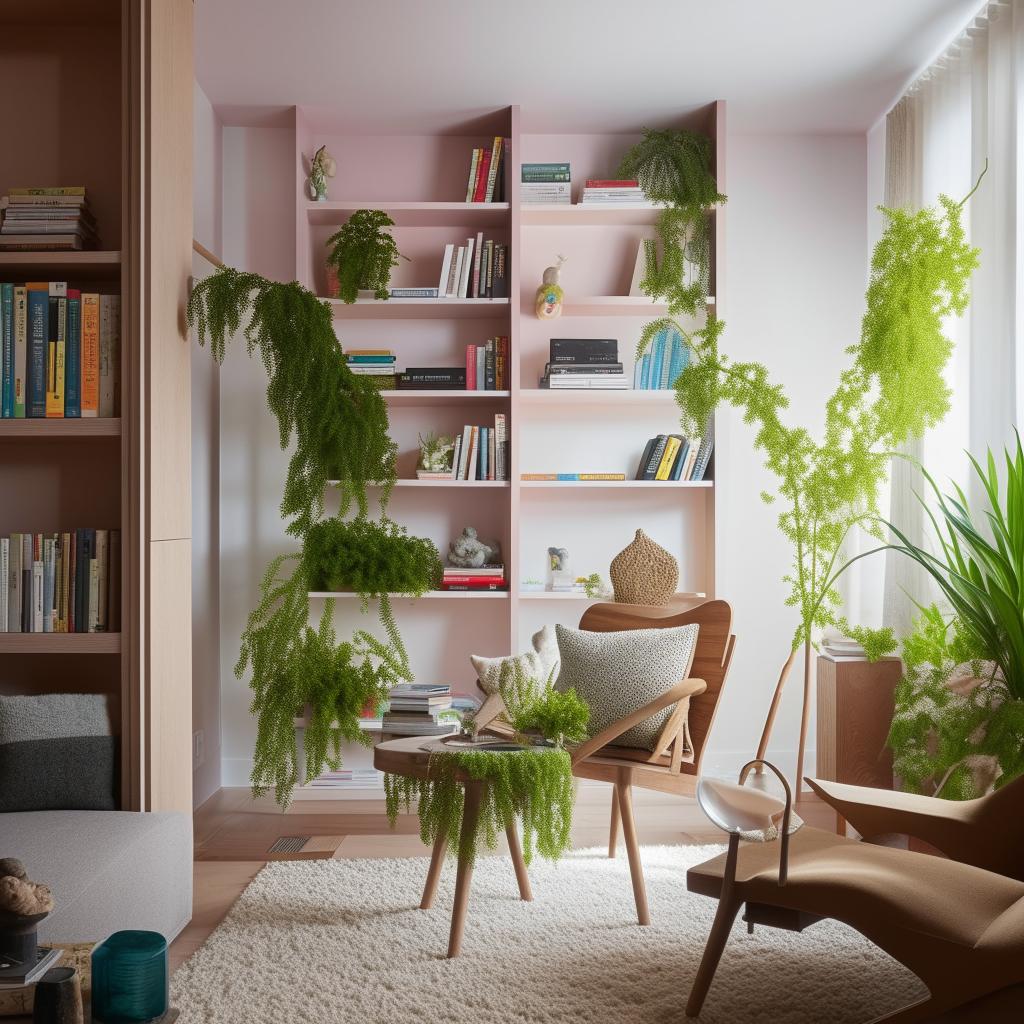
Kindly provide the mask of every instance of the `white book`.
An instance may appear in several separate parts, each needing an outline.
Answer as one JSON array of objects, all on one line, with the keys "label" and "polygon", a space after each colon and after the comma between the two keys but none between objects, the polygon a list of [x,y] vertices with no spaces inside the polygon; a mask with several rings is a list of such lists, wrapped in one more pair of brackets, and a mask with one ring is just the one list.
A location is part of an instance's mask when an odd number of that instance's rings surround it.
[{"label": "white book", "polygon": [[465,255],[462,263],[459,290],[459,298],[465,298],[469,297],[469,285],[471,278],[473,262],[474,238],[468,238]]},{"label": "white book", "polygon": [[42,618],[42,630],[45,634],[54,631],[53,602],[54,594],[55,545],[52,537],[43,537],[43,595]]},{"label": "white book", "polygon": [[477,390],[486,390],[486,348],[483,344],[476,347],[476,374]]},{"label": "white book", "polygon": [[691,479],[694,466],[703,439],[698,437],[691,439],[686,461],[679,479],[685,481]]},{"label": "white book", "polygon": [[456,479],[468,479],[467,472],[471,446],[473,428],[469,425],[464,427],[460,452],[459,470]]},{"label": "white book", "polygon": [[465,256],[465,247],[459,245],[455,255],[454,270],[448,287],[447,297],[458,298],[462,272],[462,267]]},{"label": "white book", "polygon": [[3,536],[0,540],[0,632],[8,632],[9,585],[10,566],[9,562],[10,540]]},{"label": "white book", "polygon": [[108,558],[109,532],[105,529],[96,529],[96,540],[97,588],[96,621],[97,631],[103,632],[107,631],[108,577]]},{"label": "white book", "polygon": [[88,632],[93,633],[98,632],[99,613],[98,609],[99,591],[98,560],[94,557],[89,560],[89,574],[88,578],[89,594],[89,600]]},{"label": "white book", "polygon": [[447,289],[454,251],[454,244],[447,244],[445,247],[438,288],[438,297],[444,297],[447,295]]},{"label": "white book", "polygon": [[99,353],[100,369],[98,411],[98,416],[110,418],[117,415],[119,403],[120,331],[120,295],[105,295],[100,296],[100,346]]},{"label": "white book", "polygon": [[32,579],[32,633],[43,633],[43,602],[44,578],[43,563],[41,559],[33,559],[31,581]]},{"label": "white book", "polygon": [[501,413],[495,415],[496,467],[495,480],[508,480],[507,451],[506,424],[505,414]]},{"label": "white book", "polygon": [[14,384],[14,397],[15,415],[20,418],[26,416],[26,401],[27,393],[26,386],[27,326],[27,291],[24,286],[14,288],[14,312],[13,316],[14,332],[14,364],[13,368]]},{"label": "white book", "polygon": [[460,460],[462,444],[462,435],[456,436],[456,441],[453,453],[452,470],[450,475],[452,479],[459,479]]}]

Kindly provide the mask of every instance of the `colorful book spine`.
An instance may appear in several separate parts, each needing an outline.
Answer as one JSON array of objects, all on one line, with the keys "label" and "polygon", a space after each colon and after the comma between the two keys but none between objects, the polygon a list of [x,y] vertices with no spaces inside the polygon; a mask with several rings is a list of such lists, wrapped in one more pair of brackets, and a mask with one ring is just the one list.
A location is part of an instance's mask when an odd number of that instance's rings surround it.
[{"label": "colorful book spine", "polygon": [[478,169],[482,150],[474,147],[472,154],[465,202],[472,202],[476,188]]},{"label": "colorful book spine", "polygon": [[485,202],[493,202],[495,198],[495,188],[501,159],[502,149],[502,137],[495,137],[493,141],[488,169],[488,175],[486,185]]},{"label": "colorful book spine", "polygon": [[656,470],[654,479],[660,481],[668,480],[673,465],[680,448],[681,438],[676,435],[670,435],[667,439],[665,447],[660,461]]},{"label": "colorful book spine", "polygon": [[0,362],[2,366],[2,377],[0,377],[0,415],[4,418],[14,418],[14,305],[13,284],[5,283],[0,286],[0,338],[2,338],[2,358]]},{"label": "colorful book spine", "polygon": [[473,391],[477,390],[477,386],[476,367],[477,363],[476,354],[476,346],[469,344],[466,348],[466,390]]},{"label": "colorful book spine", "polygon": [[665,353],[667,337],[667,331],[661,330],[656,337],[652,353],[652,366],[650,386],[653,389],[661,389],[661,384],[663,371],[665,367]]},{"label": "colorful book spine", "polygon": [[100,323],[99,294],[86,293],[82,295],[81,384],[81,417],[97,417],[99,413],[100,341]]},{"label": "colorful book spine", "polygon": [[46,414],[47,360],[49,322],[49,304],[48,285],[41,283],[27,284],[28,296],[27,350],[26,357],[27,391],[26,416],[34,418],[44,418]]},{"label": "colorful book spine", "polygon": [[51,418],[64,418],[64,398],[65,376],[67,292],[66,282],[51,282],[49,292],[49,331],[47,363],[46,417]]},{"label": "colorful book spine", "polygon": [[475,188],[472,201],[476,203],[481,203],[486,201],[486,192],[489,172],[491,161],[491,151],[486,149],[482,151],[481,157],[478,163]]},{"label": "colorful book spine", "polygon": [[27,336],[28,326],[27,303],[27,290],[23,285],[13,288],[14,299],[13,328],[13,414],[14,418],[25,418],[27,411]]},{"label": "colorful book spine", "polygon": [[81,414],[81,291],[69,288],[67,302],[67,330],[65,354],[65,365],[66,369],[64,399],[64,417],[69,418],[79,418]]}]

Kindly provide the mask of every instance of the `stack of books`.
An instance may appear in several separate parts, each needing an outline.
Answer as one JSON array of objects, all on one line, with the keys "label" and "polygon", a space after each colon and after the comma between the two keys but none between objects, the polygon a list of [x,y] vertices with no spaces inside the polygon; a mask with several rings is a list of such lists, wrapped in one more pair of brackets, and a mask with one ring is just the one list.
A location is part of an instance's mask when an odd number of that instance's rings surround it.
[{"label": "stack of books", "polygon": [[62,282],[31,282],[24,285],[0,284],[0,415],[4,418],[53,418],[114,417],[120,413],[120,296],[81,292]]},{"label": "stack of books", "polygon": [[405,371],[397,374],[395,380],[396,390],[466,390],[466,371],[464,367],[407,367]]},{"label": "stack of books", "polygon": [[521,167],[520,204],[548,204],[571,205],[571,173],[569,163],[524,163]]},{"label": "stack of books", "polygon": [[4,210],[0,226],[0,251],[68,251],[97,248],[98,242],[95,221],[87,202],[84,186],[40,188],[29,187],[12,188],[0,202]]},{"label": "stack of books", "polygon": [[[394,379],[396,371],[395,364],[396,358],[393,350],[379,349],[351,349],[345,352],[346,364],[352,373],[361,376],[370,376],[379,379],[377,383],[388,384],[394,388]],[[386,382],[379,378],[391,378],[391,380]]]},{"label": "stack of books", "polygon": [[389,289],[389,298],[422,299],[436,299],[438,296],[438,289],[433,287],[393,287]]},{"label": "stack of books", "polygon": [[452,711],[451,687],[446,684],[405,684],[393,688],[390,693],[388,709],[383,716],[382,732],[412,736],[431,736],[446,735],[459,730],[459,716]]},{"label": "stack of books", "polygon": [[866,659],[866,651],[859,642],[849,638],[841,637],[826,637],[822,643],[822,653],[832,659],[844,658],[861,659]]},{"label": "stack of books", "polygon": [[676,329],[664,329],[657,334],[650,348],[634,366],[633,389],[648,390],[665,390],[674,388],[680,374],[689,364],[690,351],[681,334]]},{"label": "stack of books", "polygon": [[587,179],[581,197],[581,205],[588,206],[646,206],[650,205],[637,180],[633,179]]},{"label": "stack of books", "polygon": [[507,589],[504,565],[486,565],[477,568],[457,567],[444,567],[441,590],[452,591],[501,591]]},{"label": "stack of books", "polygon": [[79,529],[55,534],[14,533],[0,540],[0,632],[25,633],[91,633],[120,631],[120,583],[121,563],[120,530]]},{"label": "stack of books", "polygon": [[0,991],[18,989],[35,984],[45,972],[59,963],[65,951],[58,947],[52,948],[38,947],[37,958],[31,963],[24,963],[0,954]]},{"label": "stack of books", "polygon": [[508,445],[505,413],[497,413],[492,427],[465,425],[461,434],[457,436],[453,459],[452,480],[508,481]]},{"label": "stack of books", "polygon": [[508,150],[510,141],[499,137],[494,137],[491,148],[474,148],[471,159],[465,201],[475,203],[504,201]]},{"label": "stack of books", "polygon": [[670,435],[660,434],[647,442],[635,475],[635,480],[658,481],[698,481],[703,479],[713,448],[713,437],[710,431],[704,438],[687,439],[681,435]]},{"label": "stack of books", "polygon": [[493,339],[489,339],[482,345],[466,345],[466,361],[465,384],[466,390],[508,390],[508,346],[509,340],[507,336],[500,336]]},{"label": "stack of books", "polygon": [[325,769],[308,784],[314,789],[350,788],[376,788],[380,783],[383,773],[374,768],[368,768],[340,769],[336,771]]},{"label": "stack of books", "polygon": [[443,254],[438,287],[434,297],[449,298],[508,298],[508,244],[484,238],[481,231],[474,237],[466,238],[466,245],[447,244]]},{"label": "stack of books", "polygon": [[629,388],[629,382],[617,354],[617,339],[550,339],[549,360],[539,384],[540,388],[559,389],[592,389],[623,390]]}]

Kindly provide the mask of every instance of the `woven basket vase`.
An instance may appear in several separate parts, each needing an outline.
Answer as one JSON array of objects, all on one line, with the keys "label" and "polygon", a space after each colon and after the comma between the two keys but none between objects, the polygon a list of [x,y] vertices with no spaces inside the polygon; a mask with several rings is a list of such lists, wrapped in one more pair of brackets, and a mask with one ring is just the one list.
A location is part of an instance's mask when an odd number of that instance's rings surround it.
[{"label": "woven basket vase", "polygon": [[613,559],[610,568],[610,575],[616,602],[649,605],[666,605],[676,592],[679,576],[678,564],[671,554],[648,537],[642,530],[638,529],[632,542]]}]

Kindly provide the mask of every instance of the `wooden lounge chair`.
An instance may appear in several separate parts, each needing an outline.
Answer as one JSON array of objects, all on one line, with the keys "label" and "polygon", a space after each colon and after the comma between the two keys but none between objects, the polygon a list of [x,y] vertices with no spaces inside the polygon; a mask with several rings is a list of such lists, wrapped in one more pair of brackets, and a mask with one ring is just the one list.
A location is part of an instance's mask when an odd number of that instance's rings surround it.
[{"label": "wooden lounge chair", "polygon": [[[689,796],[695,795],[701,761],[731,659],[735,638],[731,633],[731,607],[722,600],[700,601],[682,599],[665,606],[646,606],[611,603],[592,604],[581,618],[579,629],[602,632],[648,628],[669,628],[698,623],[699,629],[690,678],[684,679],[660,697],[571,750],[575,777],[607,782],[614,786],[608,856],[615,857],[620,822],[626,846],[639,924],[649,925],[650,919],[632,805],[632,786]],[[676,706],[661,732],[653,752],[614,745],[617,738],[660,711]],[[502,710],[494,701],[488,706],[488,722]],[[481,728],[491,727],[481,718]]]},{"label": "wooden lounge chair", "polygon": [[[865,836],[892,834],[918,835],[949,857],[875,845],[807,827],[791,816],[791,794],[783,776],[765,761],[745,765],[739,786],[702,779],[697,796],[709,817],[729,834],[728,852],[687,871],[688,890],[719,899],[719,907],[686,1008],[689,1017],[700,1013],[737,913],[745,903],[748,930],[759,924],[799,931],[826,917],[836,919],[856,929],[920,978],[930,993],[923,1001],[876,1019],[894,1024],[930,1021],[989,1024],[1024,1020],[1024,886],[1020,842],[1024,804],[1024,777],[980,800],[963,803],[808,780],[809,785]],[[783,783],[785,801],[742,784],[754,764],[766,765]],[[741,839],[756,841],[740,848]]]}]

